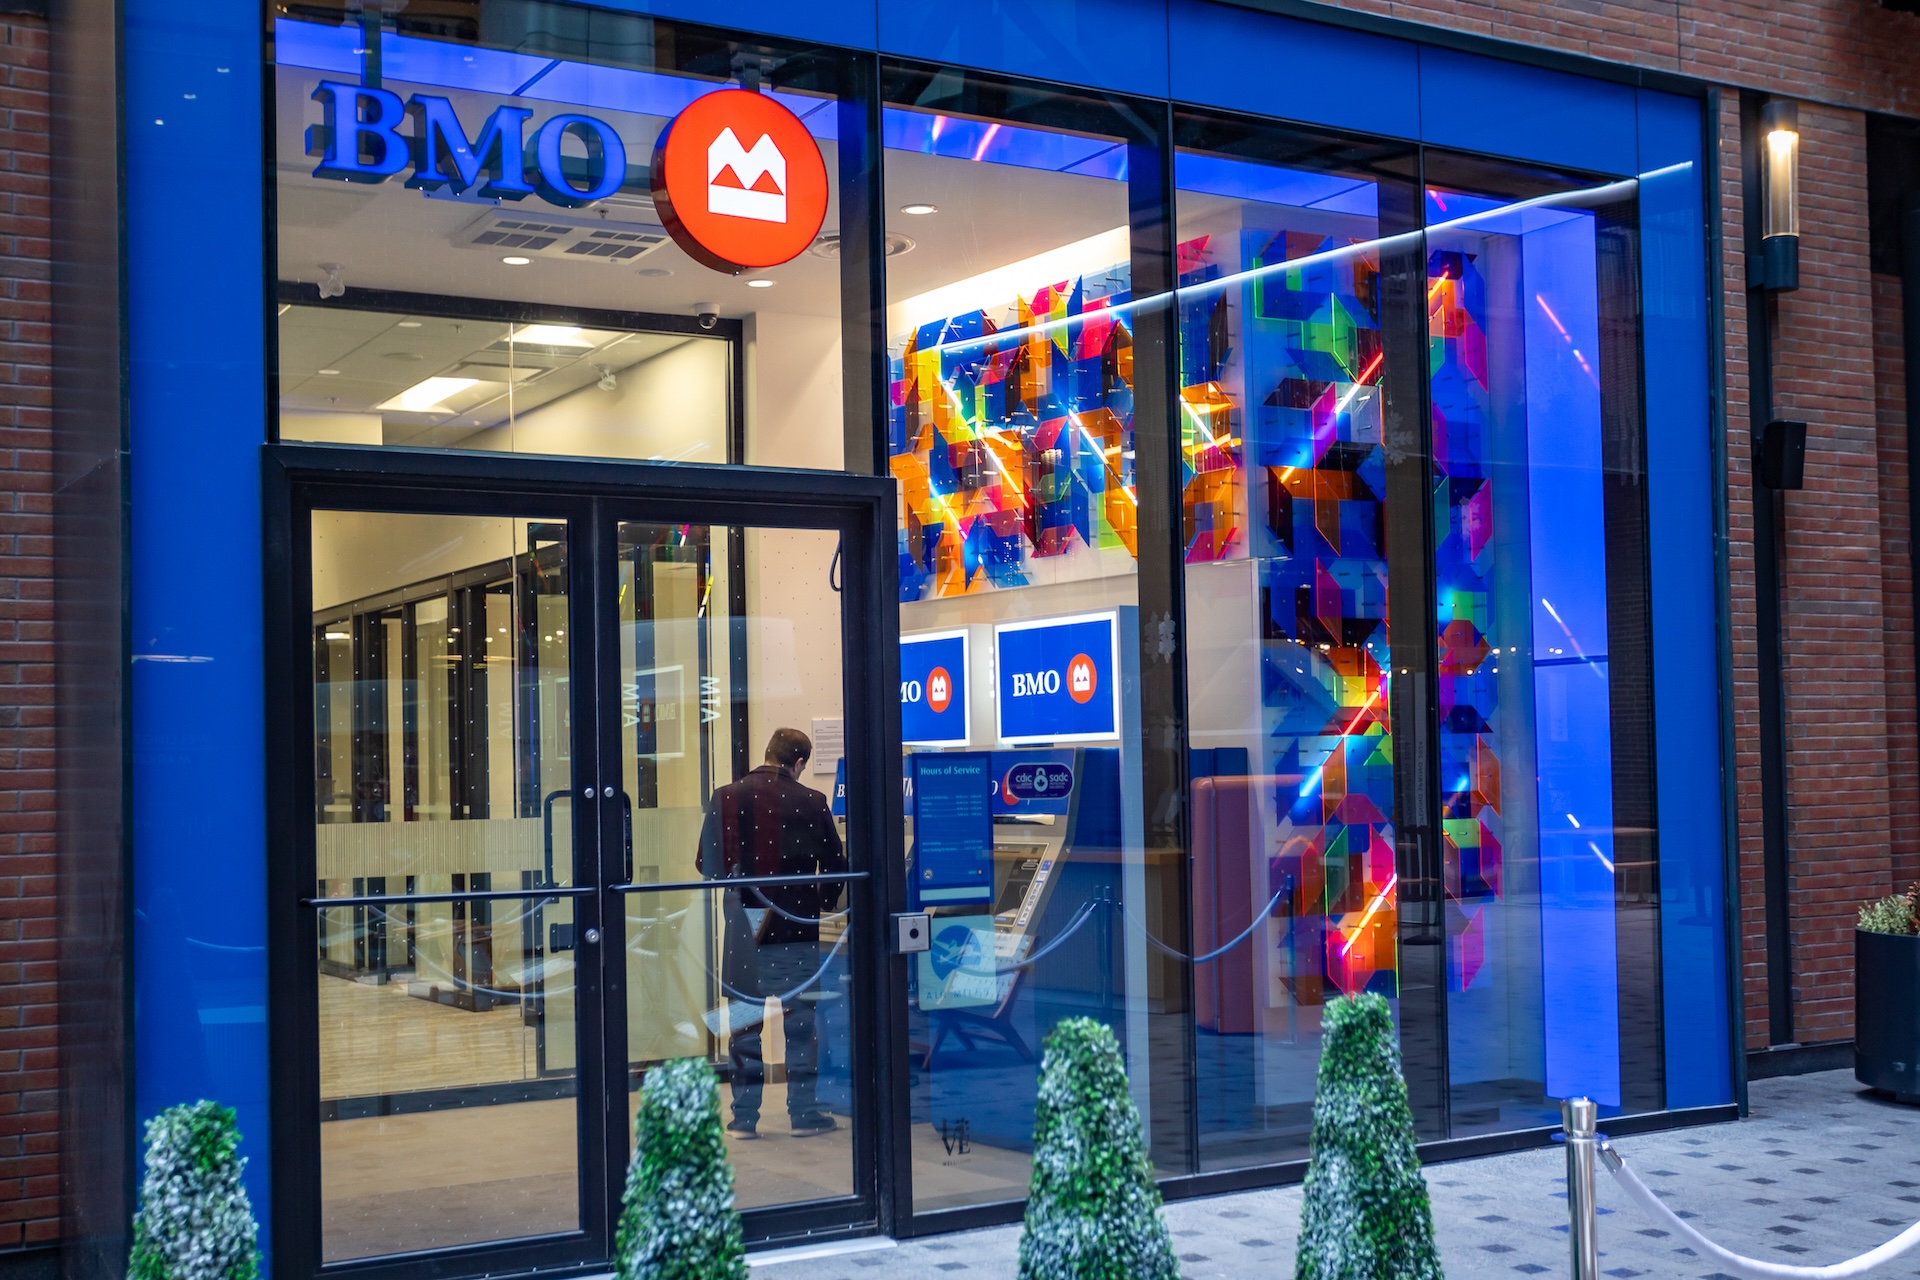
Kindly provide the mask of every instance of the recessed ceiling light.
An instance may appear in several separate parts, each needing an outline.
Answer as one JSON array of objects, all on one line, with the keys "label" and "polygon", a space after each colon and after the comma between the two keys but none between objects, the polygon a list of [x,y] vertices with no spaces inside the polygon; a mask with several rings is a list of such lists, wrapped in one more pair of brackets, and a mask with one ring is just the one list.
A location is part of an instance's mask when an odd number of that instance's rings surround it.
[{"label": "recessed ceiling light", "polygon": [[589,348],[594,345],[594,341],[583,336],[581,329],[577,326],[546,324],[529,324],[510,331],[510,337],[516,341],[538,345]]},{"label": "recessed ceiling light", "polygon": [[937,206],[931,203],[920,202],[907,204],[900,206],[900,212],[907,215],[916,216],[930,215],[938,212]]},{"label": "recessed ceiling light", "polygon": [[776,282],[770,279],[761,278],[747,281],[747,287],[756,288],[769,288],[774,286]]},{"label": "recessed ceiling light", "polygon": [[422,322],[415,320],[404,320],[397,322],[397,327],[410,329],[422,327]]},{"label": "recessed ceiling light", "polygon": [[335,376],[339,374],[340,370],[332,368],[318,369],[317,374],[323,376]]},{"label": "recessed ceiling light", "polygon": [[531,261],[530,257],[517,256],[506,256],[501,259],[502,264],[512,266],[522,266],[529,265]]},{"label": "recessed ceiling light", "polygon": [[398,395],[376,405],[376,410],[424,413],[446,413],[451,411],[442,403],[448,397],[470,389],[478,383],[478,379],[438,376],[425,379]]},{"label": "recessed ceiling light", "polygon": [[636,274],[646,278],[664,278],[673,275],[671,269],[659,267],[646,267],[638,270]]}]

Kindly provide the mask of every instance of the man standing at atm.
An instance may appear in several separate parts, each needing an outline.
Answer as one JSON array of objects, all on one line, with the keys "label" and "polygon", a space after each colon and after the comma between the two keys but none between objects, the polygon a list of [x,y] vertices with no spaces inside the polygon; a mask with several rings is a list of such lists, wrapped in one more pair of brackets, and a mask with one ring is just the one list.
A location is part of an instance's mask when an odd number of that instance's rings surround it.
[{"label": "man standing at atm", "polygon": [[[729,1053],[733,1116],[726,1129],[738,1140],[756,1139],[765,1073],[761,1040],[765,999],[780,998],[784,1030],[788,1110],[792,1133],[798,1137],[819,1136],[837,1128],[833,1117],[817,1109],[816,979],[822,966],[819,920],[837,907],[842,888],[836,882],[741,888],[725,893],[722,977],[731,1008]],[[771,735],[761,767],[714,792],[705,813],[699,856],[702,877],[718,879],[845,872],[848,863],[825,796],[799,781],[813,751],[810,737],[795,728],[779,728]]]}]

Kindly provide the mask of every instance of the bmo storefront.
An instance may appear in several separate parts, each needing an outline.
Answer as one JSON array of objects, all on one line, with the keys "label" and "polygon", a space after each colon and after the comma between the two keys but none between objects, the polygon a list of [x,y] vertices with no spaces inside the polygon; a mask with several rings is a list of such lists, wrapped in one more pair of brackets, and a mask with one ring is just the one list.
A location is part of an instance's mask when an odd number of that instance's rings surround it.
[{"label": "bmo storefront", "polygon": [[[740,1203],[753,1245],[941,1231],[1017,1218],[1026,1194],[1039,1055],[1060,1019],[1091,1015],[1114,1028],[1169,1196],[1301,1177],[1324,1007],[1357,991],[1390,1000],[1428,1159],[1544,1141],[1562,1096],[1599,1098],[1615,1130],[1730,1118],[1738,1089],[1731,1025],[1702,93],[1694,90],[1198,0],[1048,0],[1017,6],[395,0],[177,7],[127,0],[125,22],[128,607],[131,1111],[209,1096],[238,1107],[273,1274],[438,1277],[606,1270],[640,1086],[660,1062],[699,1056],[719,1073]],[[775,761],[829,801],[835,848],[797,861],[776,830],[703,840],[719,791]]]}]

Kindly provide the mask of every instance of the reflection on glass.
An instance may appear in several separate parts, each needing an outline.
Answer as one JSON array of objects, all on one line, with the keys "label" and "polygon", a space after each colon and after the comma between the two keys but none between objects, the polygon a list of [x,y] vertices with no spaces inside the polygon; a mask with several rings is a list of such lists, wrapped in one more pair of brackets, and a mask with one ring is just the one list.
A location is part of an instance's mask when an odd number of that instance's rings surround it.
[{"label": "reflection on glass", "polygon": [[579,1225],[572,902],[535,896],[430,902],[379,899],[537,889],[572,882],[566,525],[542,520],[322,511],[313,514],[316,897],[363,900],[317,908],[324,1257],[335,1260],[574,1229]]},{"label": "reflection on glass", "polygon": [[519,899],[320,910],[322,943],[350,944],[319,975],[320,1132],[322,1257],[327,1262],[573,1230],[579,1226],[577,1082],[574,1067],[574,982],[571,949],[547,952],[532,942],[544,930],[570,931],[552,899]]},{"label": "reflection on glass", "polygon": [[848,919],[841,883],[824,882],[764,890],[634,892],[627,899],[626,930],[630,1000],[645,1011],[646,1025],[635,1029],[636,1085],[648,1065],[675,1056],[707,1056],[723,1075],[722,1102],[739,1206],[746,1209],[853,1194],[853,1091]]},{"label": "reflection on glass", "polygon": [[852,1194],[849,958],[844,885],[833,882],[710,891],[644,890],[650,884],[846,872],[842,814],[833,803],[843,751],[839,596],[834,588],[839,539],[833,532],[622,523],[618,527],[623,796],[628,830],[627,964],[628,1054],[635,1087],[652,1064],[679,1056],[705,1056],[720,1072],[742,1208]]},{"label": "reflection on glass", "polygon": [[1389,701],[1388,530],[1385,430],[1388,348],[1380,278],[1383,191],[1378,168],[1323,173],[1241,155],[1286,145],[1283,139],[1191,123],[1185,129],[1194,145],[1224,149],[1178,151],[1178,284],[1191,762],[1194,947],[1194,1043],[1201,1167],[1213,1168],[1305,1158],[1318,1057],[1321,1012],[1329,998],[1371,991],[1398,1000],[1395,747]]},{"label": "reflection on glass", "polygon": [[[1146,1054],[1150,1018],[1176,1018],[1166,992],[1150,987],[1146,930],[1167,931],[1150,906],[1163,890],[1140,856],[1140,762],[1124,728],[1138,713],[1133,664],[1139,555],[1134,432],[1133,293],[1125,125],[1104,103],[1035,100],[1019,119],[982,118],[959,80],[889,73],[885,130],[890,235],[917,242],[915,253],[889,259],[887,333],[892,367],[891,471],[902,485],[901,576],[902,685],[908,860],[916,905],[933,913],[932,951],[913,962],[909,1019],[914,1206],[919,1212],[1021,1198],[1027,1191],[1039,1054],[1046,1035],[1061,1018],[1087,1014],[1113,1025],[1126,1049],[1137,1102],[1147,1104],[1153,1071]],[[1052,708],[1020,721],[1007,718],[1027,706],[995,681],[1018,666],[1020,685]],[[996,658],[996,625],[1039,623],[1013,642],[1025,658]],[[1057,127],[1059,121],[1111,118],[1113,135]]]}]

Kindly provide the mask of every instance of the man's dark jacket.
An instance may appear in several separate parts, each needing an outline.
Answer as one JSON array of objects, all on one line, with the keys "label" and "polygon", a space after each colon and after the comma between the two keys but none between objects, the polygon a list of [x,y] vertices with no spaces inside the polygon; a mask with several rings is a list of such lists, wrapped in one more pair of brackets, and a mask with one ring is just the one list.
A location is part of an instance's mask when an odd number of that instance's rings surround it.
[{"label": "man's dark jacket", "polygon": [[[849,866],[825,796],[771,765],[764,765],[737,782],[718,788],[709,800],[701,837],[700,866],[704,878],[723,878],[844,872]],[[818,917],[838,905],[840,884],[752,887],[736,893],[742,908],[767,910],[753,938],[760,946],[819,941]],[[730,919],[728,932],[731,951],[738,924]]]}]

